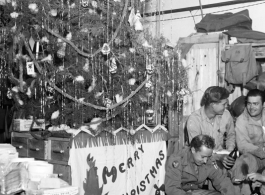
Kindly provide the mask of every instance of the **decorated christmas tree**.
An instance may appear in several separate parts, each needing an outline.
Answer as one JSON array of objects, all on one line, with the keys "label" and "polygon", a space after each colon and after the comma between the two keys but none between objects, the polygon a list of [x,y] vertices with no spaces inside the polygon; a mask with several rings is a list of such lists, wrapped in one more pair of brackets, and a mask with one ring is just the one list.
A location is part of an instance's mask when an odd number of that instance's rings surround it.
[{"label": "decorated christmas tree", "polygon": [[11,83],[7,96],[13,99],[17,118],[45,119],[45,124],[55,128],[63,129],[67,127],[75,129],[82,127],[88,128],[97,135],[98,129],[112,130],[121,127],[134,129],[142,124],[154,125],[159,124],[166,126],[168,114],[169,105],[177,101],[182,101],[182,97],[187,93],[186,87],[187,83],[186,71],[179,61],[179,53],[177,48],[170,47],[163,37],[153,38],[146,27],[148,23],[144,17],[146,1],[141,0],[10,0],[1,0],[1,67]]}]

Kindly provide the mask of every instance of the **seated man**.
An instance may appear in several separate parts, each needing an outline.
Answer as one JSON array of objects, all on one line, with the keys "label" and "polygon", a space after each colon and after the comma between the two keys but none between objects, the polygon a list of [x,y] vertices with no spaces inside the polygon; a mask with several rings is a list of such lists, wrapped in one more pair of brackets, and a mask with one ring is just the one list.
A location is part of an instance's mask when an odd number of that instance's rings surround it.
[{"label": "seated man", "polygon": [[[263,108],[263,104],[265,100],[263,92],[257,89],[254,89],[249,91],[246,97],[246,107],[241,115],[237,118],[236,123],[235,132],[236,130],[236,141],[239,151],[243,154],[237,161],[232,171],[232,177],[239,182],[245,178],[249,173],[255,173],[264,169],[265,165],[265,154],[264,150],[265,132],[264,134],[265,126],[264,128],[265,122],[265,111]],[[245,165],[240,166],[241,160]],[[249,167],[245,171],[242,167]],[[248,181],[246,185],[244,182],[241,184],[248,186]],[[248,178],[252,178],[253,174]],[[254,181],[256,179],[251,179]]]},{"label": "seated man", "polygon": [[[212,86],[207,89],[204,94],[201,101],[201,105],[202,107],[191,114],[187,121],[187,129],[190,141],[194,137],[201,134],[209,135],[215,139],[215,146],[214,150],[216,151],[223,150],[225,136],[226,134],[226,142],[225,148],[228,152],[233,150],[235,146],[235,132],[233,119],[229,111],[225,109],[228,100],[227,99],[229,96],[229,92],[225,88],[216,86]],[[230,169],[234,164],[234,159],[227,155],[221,154],[223,155],[214,154],[214,159],[221,161],[225,168]]]},{"label": "seated man", "polygon": [[257,89],[254,89],[249,91],[246,97],[246,107],[243,113],[237,118],[235,130],[236,132],[236,140],[238,147],[238,148],[241,153],[252,152],[258,149],[264,149],[265,133],[265,109],[263,109],[263,105],[265,100],[263,92]]},{"label": "seated man", "polygon": [[[169,158],[166,165],[165,190],[167,195],[185,195],[189,194],[196,195],[204,195],[208,194],[215,195],[233,195],[235,194],[233,185],[232,185],[231,181],[210,158],[211,158],[215,144],[214,143],[214,139],[207,135],[198,135],[193,138],[191,142],[190,147],[185,148],[177,153],[173,153]],[[211,180],[216,190],[212,191],[206,190],[201,189],[204,183],[207,178]]]}]

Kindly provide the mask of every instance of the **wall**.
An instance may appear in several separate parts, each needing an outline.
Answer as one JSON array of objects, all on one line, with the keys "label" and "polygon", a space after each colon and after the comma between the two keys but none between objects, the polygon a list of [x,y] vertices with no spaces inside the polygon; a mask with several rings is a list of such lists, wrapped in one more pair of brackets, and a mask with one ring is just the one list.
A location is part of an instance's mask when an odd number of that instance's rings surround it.
[{"label": "wall", "polygon": [[[168,39],[171,44],[175,45],[180,37],[186,37],[193,33],[196,33],[195,28],[195,24],[201,20],[201,10],[195,10],[190,12],[184,12],[168,14],[158,16],[148,17],[145,18],[149,21],[147,25],[151,31],[155,35],[159,35],[160,33]],[[204,9],[203,12],[204,14],[211,13],[220,13],[230,12],[235,13],[247,9],[249,10],[250,16],[253,20],[252,29],[258,31],[265,32],[265,25],[263,24],[265,16],[265,1],[256,1],[258,2],[247,3],[243,3],[229,6],[225,6],[214,8]],[[147,2],[146,9],[147,13],[156,11],[161,10],[167,10],[184,8],[186,7],[199,6],[199,0],[151,0]],[[202,5],[212,4],[217,3],[223,2],[227,2],[227,0],[201,0]],[[161,22],[155,22],[159,20],[159,17]]]}]

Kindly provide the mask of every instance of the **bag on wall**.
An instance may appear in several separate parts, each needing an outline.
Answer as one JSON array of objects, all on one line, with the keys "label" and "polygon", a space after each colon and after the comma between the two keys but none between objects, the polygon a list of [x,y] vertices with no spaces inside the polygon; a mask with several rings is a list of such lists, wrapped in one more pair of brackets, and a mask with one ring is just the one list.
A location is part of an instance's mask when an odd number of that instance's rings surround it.
[{"label": "bag on wall", "polygon": [[228,83],[235,84],[243,84],[243,86],[245,86],[247,82],[254,78],[254,77],[258,75],[258,68],[253,50],[251,45],[234,45],[229,49],[223,52],[222,53],[222,61],[226,62],[225,69],[225,79]]},{"label": "bag on wall", "polygon": [[254,89],[258,89],[262,91],[264,91],[265,89],[265,72],[260,73],[257,77],[258,78],[254,78],[246,84],[245,88],[249,90]]},{"label": "bag on wall", "polygon": [[252,30],[252,21],[250,17],[249,16],[249,12],[247,9],[237,13],[233,13],[215,14],[206,14],[204,18],[198,23],[195,25],[197,32],[213,32],[227,30],[240,30],[238,29]]}]

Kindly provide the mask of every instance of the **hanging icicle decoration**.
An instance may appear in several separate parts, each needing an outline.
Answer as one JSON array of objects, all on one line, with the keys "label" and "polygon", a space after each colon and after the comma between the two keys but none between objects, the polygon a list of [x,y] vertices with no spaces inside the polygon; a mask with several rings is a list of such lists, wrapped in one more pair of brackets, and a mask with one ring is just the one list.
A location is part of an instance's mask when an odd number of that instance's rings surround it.
[{"label": "hanging icicle decoration", "polygon": [[83,8],[87,8],[89,5],[89,0],[81,0],[81,5]]}]

